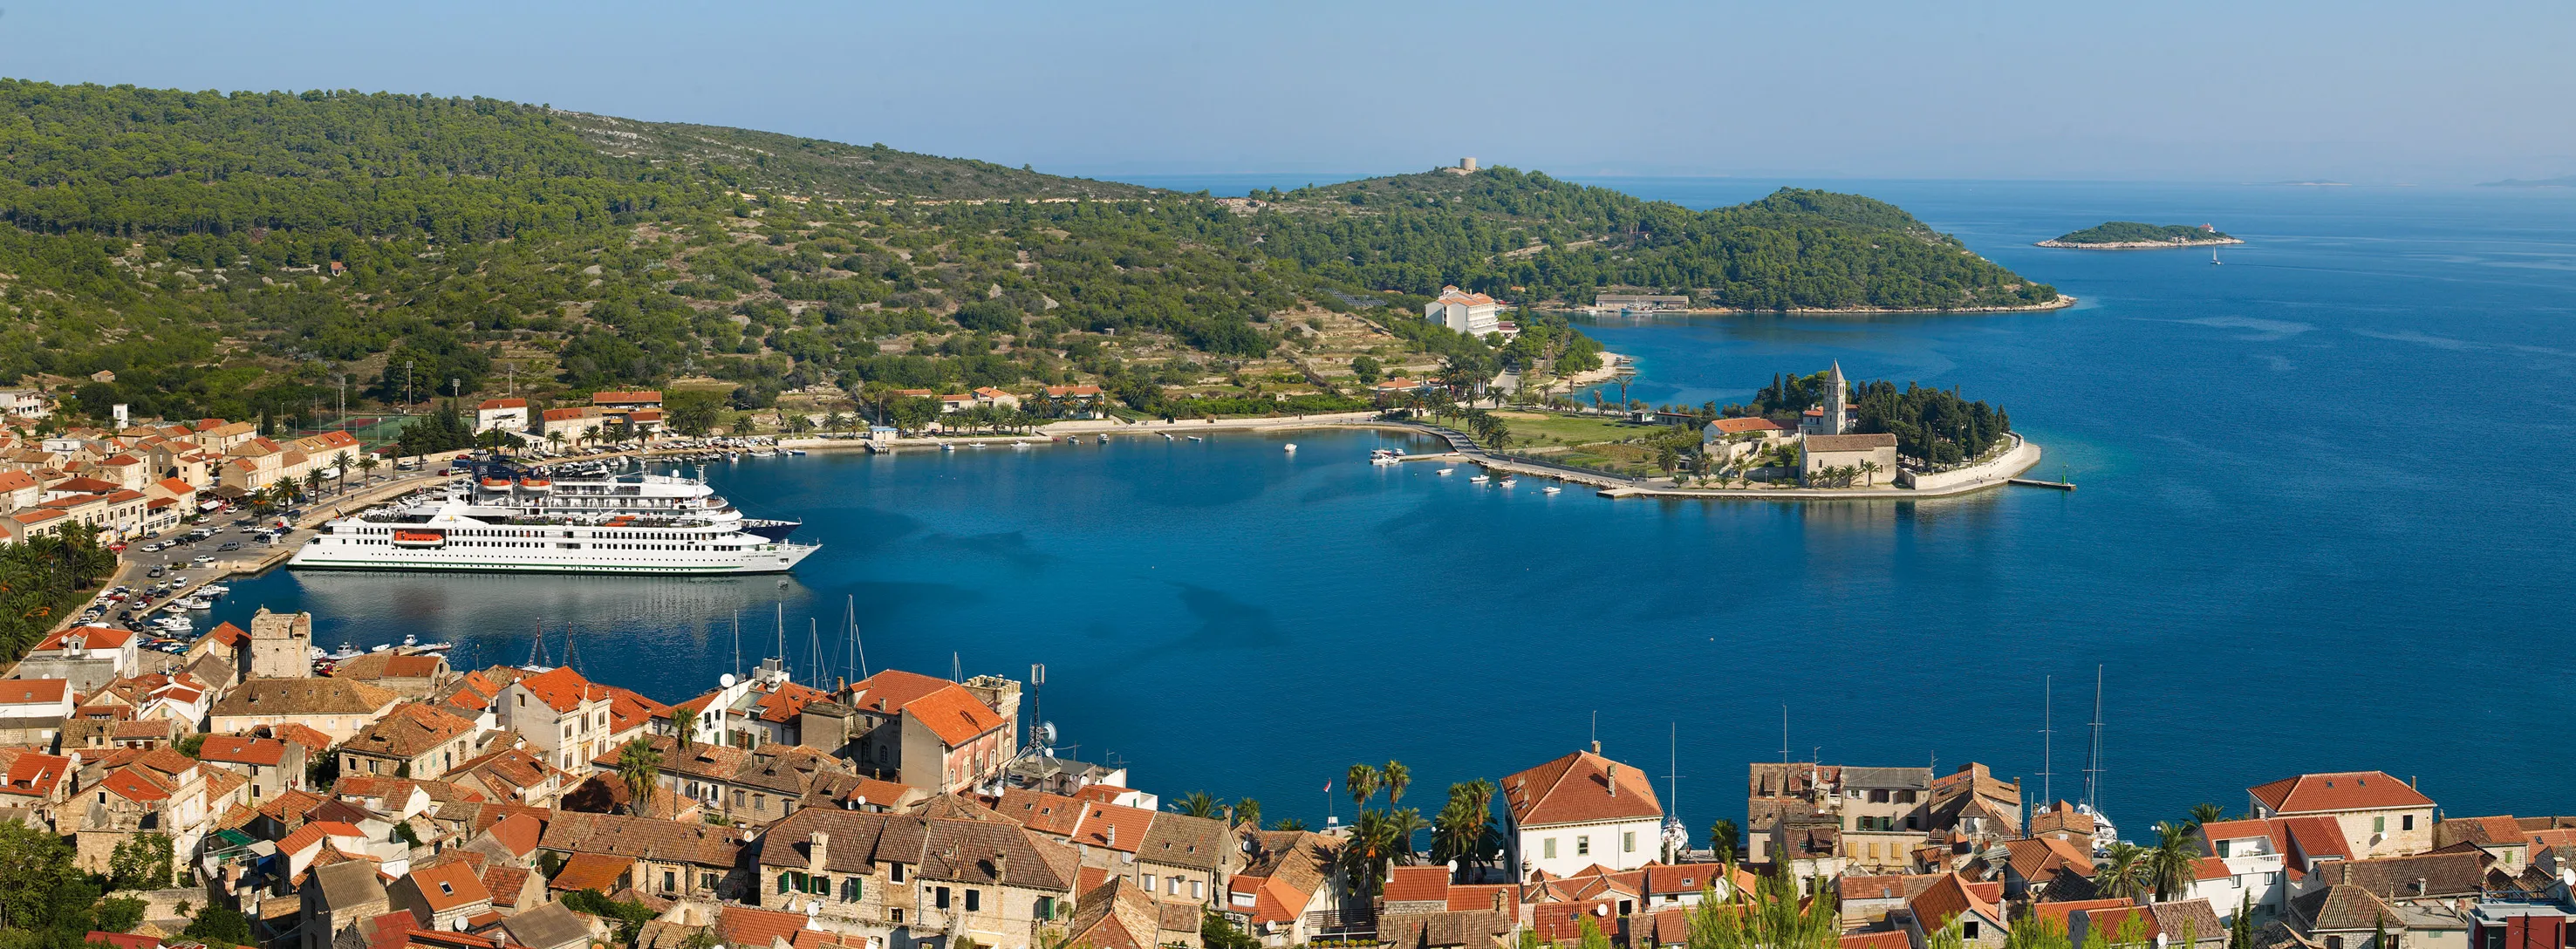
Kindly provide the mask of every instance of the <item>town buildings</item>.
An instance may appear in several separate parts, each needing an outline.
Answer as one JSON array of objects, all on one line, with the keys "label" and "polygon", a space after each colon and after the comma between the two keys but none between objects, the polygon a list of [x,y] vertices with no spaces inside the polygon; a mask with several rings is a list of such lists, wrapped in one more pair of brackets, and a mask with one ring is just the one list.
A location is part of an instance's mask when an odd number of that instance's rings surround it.
[{"label": "town buildings", "polygon": [[1629,871],[1657,858],[1663,813],[1650,780],[1636,770],[1601,756],[1597,742],[1590,750],[1578,751],[1504,778],[1506,862],[1522,880],[1538,873],[1564,877],[1593,865]]},{"label": "town buildings", "polygon": [[1443,287],[1439,296],[1425,306],[1425,320],[1458,332],[1481,337],[1499,330],[1502,304],[1486,294],[1466,292],[1453,285]]}]

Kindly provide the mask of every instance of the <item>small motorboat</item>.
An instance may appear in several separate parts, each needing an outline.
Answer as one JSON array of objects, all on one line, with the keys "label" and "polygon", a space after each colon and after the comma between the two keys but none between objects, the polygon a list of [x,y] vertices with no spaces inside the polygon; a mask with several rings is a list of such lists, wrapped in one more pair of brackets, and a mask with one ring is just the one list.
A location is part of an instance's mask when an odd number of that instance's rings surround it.
[{"label": "small motorboat", "polygon": [[1516,479],[1511,476],[1507,475],[1498,482],[1499,486],[1507,488],[1512,487],[1516,485]]},{"label": "small motorboat", "polygon": [[1445,476],[1453,474],[1457,470],[1453,467],[1444,467],[1437,470],[1437,475]]},{"label": "small motorboat", "polygon": [[1369,457],[1370,463],[1377,466],[1395,465],[1399,463],[1398,455],[1394,451],[1382,448],[1372,450]]},{"label": "small motorboat", "polygon": [[786,453],[792,456],[805,456],[808,452],[804,449],[787,449]]},{"label": "small motorboat", "polygon": [[449,642],[432,642],[411,647],[415,653],[431,653],[447,651],[454,648],[454,644]]},{"label": "small motorboat", "polygon": [[1474,483],[1484,483],[1491,480],[1489,476],[1481,474],[1470,477],[1470,481]]},{"label": "small motorboat", "polygon": [[944,452],[954,452],[956,449],[955,445],[951,443],[943,443],[940,449]]},{"label": "small motorboat", "polygon": [[1294,443],[1288,443],[1284,445],[1284,451],[1293,454],[1297,449],[1297,445]]},{"label": "small motorboat", "polygon": [[1201,436],[1191,435],[1192,436],[1187,436],[1188,440],[1192,442],[1201,442],[1205,440]]},{"label": "small motorboat", "polygon": [[1097,436],[1096,441],[1099,444],[1107,444],[1110,440],[1108,436],[1104,434]]},{"label": "small motorboat", "polygon": [[357,657],[363,654],[349,643],[344,641],[337,651],[326,656],[324,658],[335,662]]},{"label": "small motorboat", "polygon": [[1543,489],[1543,492],[1547,494],[1553,494],[1560,493],[1563,489],[1559,486],[1555,486],[1551,485]]},{"label": "small motorboat", "polygon": [[1173,441],[1174,439],[1170,433],[1166,432],[1160,435],[1167,441]]}]

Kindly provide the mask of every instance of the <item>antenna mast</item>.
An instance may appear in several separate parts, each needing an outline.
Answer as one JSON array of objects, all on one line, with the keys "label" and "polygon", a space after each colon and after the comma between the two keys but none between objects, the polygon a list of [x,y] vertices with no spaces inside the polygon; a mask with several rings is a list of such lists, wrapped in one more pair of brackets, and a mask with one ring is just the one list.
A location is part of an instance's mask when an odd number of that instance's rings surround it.
[{"label": "antenna mast", "polygon": [[740,641],[741,631],[738,607],[733,613],[733,673],[738,681],[740,677]]}]

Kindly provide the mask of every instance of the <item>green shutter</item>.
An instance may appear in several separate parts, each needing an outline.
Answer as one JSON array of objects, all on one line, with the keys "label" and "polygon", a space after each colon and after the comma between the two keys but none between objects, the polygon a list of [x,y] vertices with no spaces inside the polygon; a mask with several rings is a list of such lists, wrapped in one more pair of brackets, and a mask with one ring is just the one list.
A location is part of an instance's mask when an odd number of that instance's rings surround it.
[{"label": "green shutter", "polygon": [[791,873],[781,873],[778,879],[778,893],[783,894],[791,892]]}]

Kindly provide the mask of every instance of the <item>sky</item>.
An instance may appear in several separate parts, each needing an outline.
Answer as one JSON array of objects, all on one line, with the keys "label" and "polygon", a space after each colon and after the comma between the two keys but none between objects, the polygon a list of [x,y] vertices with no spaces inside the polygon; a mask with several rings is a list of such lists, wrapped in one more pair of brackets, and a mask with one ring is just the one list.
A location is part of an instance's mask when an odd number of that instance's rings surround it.
[{"label": "sky", "polygon": [[2576,3],[2499,0],[2477,3],[2166,2],[2133,4],[1948,2],[1594,3],[1297,2],[597,3],[286,4],[0,3],[0,75],[34,80],[227,90],[335,88],[489,96],[625,117],[738,126],[1096,176],[1229,172],[1386,173],[1452,163],[1461,157],[1569,175],[1793,175],[1821,177],[2348,182],[2433,185],[2575,174]]}]

